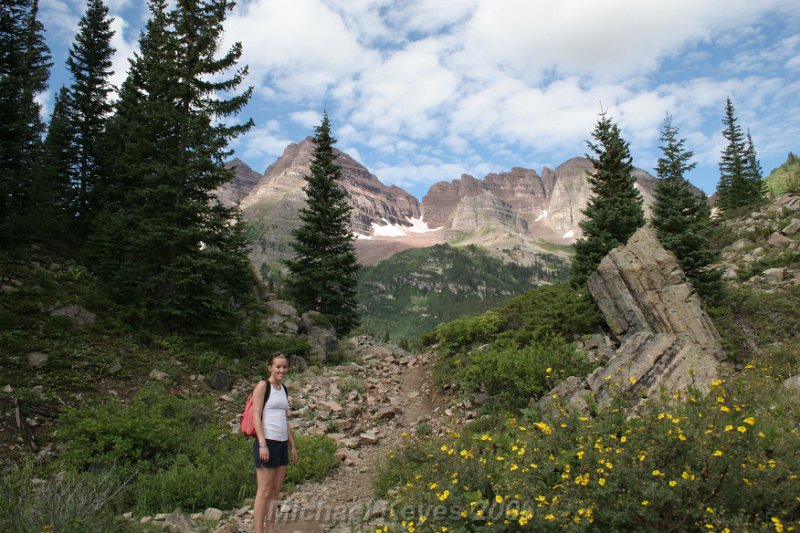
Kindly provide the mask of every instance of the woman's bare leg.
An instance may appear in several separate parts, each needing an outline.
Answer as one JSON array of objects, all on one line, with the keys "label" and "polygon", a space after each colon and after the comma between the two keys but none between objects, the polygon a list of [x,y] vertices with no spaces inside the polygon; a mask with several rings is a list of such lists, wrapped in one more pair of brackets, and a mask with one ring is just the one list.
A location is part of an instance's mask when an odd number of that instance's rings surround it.
[{"label": "woman's bare leg", "polygon": [[271,488],[269,471],[275,469],[261,468],[256,468],[257,486],[257,490],[254,502],[254,525],[255,523],[254,533],[265,533],[264,527],[264,523],[267,510],[267,500],[269,489]]},{"label": "woman's bare leg", "polygon": [[275,521],[280,493],[286,472],[286,466],[279,466],[281,467],[264,469],[268,471],[267,486],[269,489],[265,502],[266,512],[266,533],[274,533],[275,525]]}]

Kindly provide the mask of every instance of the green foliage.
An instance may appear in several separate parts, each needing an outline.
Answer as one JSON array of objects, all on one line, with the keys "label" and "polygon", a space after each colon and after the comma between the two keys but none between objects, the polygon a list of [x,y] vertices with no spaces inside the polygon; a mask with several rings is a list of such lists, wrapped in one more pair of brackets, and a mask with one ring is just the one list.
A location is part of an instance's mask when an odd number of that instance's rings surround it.
[{"label": "green foliage", "polygon": [[800,159],[794,153],[790,152],[785,162],[771,172],[765,180],[765,183],[769,191],[772,196],[777,196],[785,192],[800,192]]},{"label": "green foliage", "polygon": [[656,185],[656,197],[653,207],[652,224],[665,248],[675,255],[687,276],[704,301],[711,303],[718,302],[723,296],[722,271],[709,267],[719,258],[719,252],[711,246],[709,235],[709,220],[710,210],[704,195],[698,196],[691,191],[689,184],[684,177],[684,173],[694,168],[696,163],[689,163],[694,153],[683,148],[685,139],[677,139],[678,129],[671,124],[671,117],[667,116],[664,125],[661,138],[662,157],[658,159],[657,173],[659,180]]},{"label": "green foliage", "polygon": [[[113,504],[117,510],[135,509],[137,513],[149,514],[181,508],[190,511],[202,510],[210,506],[228,508],[240,505],[242,499],[254,490],[252,452],[252,440],[241,438],[218,438],[227,434],[212,422],[210,410],[206,402],[199,398],[188,399],[168,394],[159,385],[146,385],[130,403],[124,405],[116,400],[94,406],[67,410],[56,435],[64,445],[61,464],[73,473],[115,470],[115,481],[131,480],[130,485],[115,498]],[[299,454],[299,462],[290,467],[287,476],[289,486],[306,481],[320,481],[334,464],[335,443],[326,437],[294,435]]]},{"label": "green foliage", "polygon": [[485,392],[490,398],[493,405],[512,408],[525,406],[530,399],[539,399],[557,383],[557,378],[572,375],[586,376],[594,367],[582,353],[577,351],[573,343],[567,342],[560,336],[545,340],[536,340],[529,344],[519,344],[512,342],[497,342],[485,350],[472,350],[464,362],[464,366],[456,371],[455,378],[465,392]]},{"label": "green foliage", "polygon": [[37,198],[43,185],[38,179],[38,175],[32,171],[41,156],[41,137],[44,131],[44,126],[40,115],[42,106],[36,101],[39,94],[46,90],[50,66],[50,52],[44,40],[44,27],[38,19],[38,0],[8,0],[0,3],[0,103],[0,114],[3,118],[3,126],[0,130],[0,244],[29,240],[41,219],[37,217]]},{"label": "green foliage", "polygon": [[441,323],[451,321],[465,315],[480,313],[507,300],[511,296],[518,295],[541,283],[557,282],[565,279],[569,268],[566,261],[555,255],[542,255],[535,264],[528,266],[503,262],[476,246],[454,247],[447,244],[438,244],[428,248],[404,250],[374,266],[362,268],[359,274],[358,298],[362,308],[364,328],[376,335],[382,335],[388,328],[392,342],[415,337]]},{"label": "green foliage", "polygon": [[197,456],[204,442],[215,438],[207,431],[210,424],[210,412],[208,406],[199,399],[186,400],[165,393],[163,387],[155,384],[147,384],[140,391],[136,398],[127,405],[114,400],[93,406],[67,410],[62,417],[62,424],[56,436],[66,445],[62,457],[67,466],[80,471],[98,467],[108,468],[115,465],[124,472],[147,471],[168,467],[180,453]]},{"label": "green foliage", "polygon": [[436,346],[436,354],[432,366],[434,380],[440,384],[458,383],[463,390],[472,392],[482,390],[491,396],[500,405],[522,405],[532,398],[537,398],[552,385],[554,376],[585,375],[592,367],[574,348],[571,342],[576,336],[596,330],[600,324],[599,312],[586,291],[573,288],[568,283],[538,287],[480,316],[465,317],[438,327],[423,340]]},{"label": "green foliage", "polygon": [[358,325],[360,319],[356,296],[358,267],[352,235],[348,229],[351,213],[344,190],[340,188],[341,168],[335,161],[337,156],[332,149],[336,139],[332,136],[328,114],[324,112],[320,126],[316,127],[314,156],[311,165],[311,174],[306,177],[307,206],[300,210],[301,225],[293,233],[292,247],[295,254],[294,258],[285,262],[290,274],[286,282],[289,294],[300,312],[312,310],[317,311],[329,319],[339,335],[345,335]]},{"label": "green foliage", "polygon": [[754,291],[738,288],[730,288],[723,305],[709,309],[710,315],[721,335],[726,352],[735,360],[742,361],[759,355],[761,351],[759,346],[779,346],[786,342],[797,341],[800,337],[800,286],[791,286],[784,290],[771,293]]},{"label": "green foliage", "polygon": [[596,142],[587,142],[595,157],[588,155],[592,162],[594,171],[587,179],[593,189],[583,213],[587,217],[579,224],[584,235],[574,244],[575,252],[570,280],[574,286],[583,285],[600,263],[603,257],[614,248],[627,242],[628,238],[640,227],[645,224],[642,197],[635,185],[635,177],[631,174],[633,167],[628,143],[622,139],[618,126],[602,112],[592,134]]},{"label": "green foliage", "polygon": [[315,482],[322,480],[325,476],[336,463],[335,454],[337,447],[335,442],[330,438],[323,436],[299,435],[294,435],[295,443],[298,453],[298,460],[294,465],[290,465],[287,469],[286,483],[289,487],[296,486],[305,481]]},{"label": "green foliage", "polygon": [[754,368],[732,383],[715,382],[709,395],[692,392],[675,398],[654,400],[632,418],[618,409],[601,409],[594,418],[562,415],[549,419],[533,410],[490,429],[470,428],[437,441],[413,442],[395,454],[377,481],[380,494],[393,494],[395,514],[388,531],[407,531],[409,523],[433,530],[471,531],[491,526],[492,530],[514,532],[524,528],[536,531],[739,531],[763,529],[780,530],[800,526],[800,503],[796,498],[800,468],[800,441],[797,398],[780,400],[768,410],[760,407],[763,393],[774,399],[774,382]]},{"label": "green foliage", "polygon": [[757,159],[751,136],[748,131],[746,139],[738,123],[732,102],[729,97],[726,101],[725,113],[723,120],[724,128],[723,135],[728,143],[722,153],[719,166],[720,170],[720,178],[717,188],[717,204],[724,210],[755,206],[763,200],[761,167]]},{"label": "green foliage", "polygon": [[240,67],[226,78],[226,73],[235,68],[242,51],[238,42],[219,58],[218,50],[222,35],[222,23],[232,3],[226,0],[178,1],[170,12],[163,0],[150,1],[151,17],[140,41],[140,50],[121,89],[115,113],[108,125],[104,152],[110,154],[108,179],[98,187],[103,209],[94,221],[87,254],[94,269],[118,302],[124,302],[133,309],[132,320],[169,331],[189,331],[193,334],[234,339],[245,308],[252,303],[254,279],[248,257],[248,247],[239,209],[226,207],[217,202],[215,191],[234,177],[220,162],[229,155],[228,142],[251,127],[252,121],[237,125],[231,120],[248,101],[253,88],[234,94],[248,72]]}]

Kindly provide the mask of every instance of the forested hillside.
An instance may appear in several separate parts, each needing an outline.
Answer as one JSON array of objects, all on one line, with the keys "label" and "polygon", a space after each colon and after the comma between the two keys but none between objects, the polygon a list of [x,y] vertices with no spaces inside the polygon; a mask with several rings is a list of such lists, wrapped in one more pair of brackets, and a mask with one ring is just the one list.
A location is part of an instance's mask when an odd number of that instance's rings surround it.
[{"label": "forested hillside", "polygon": [[373,267],[363,268],[359,276],[358,300],[362,308],[364,330],[382,337],[388,336],[392,341],[399,342],[404,339],[413,342],[419,334],[443,322],[447,322],[464,315],[479,313],[502,302],[512,296],[523,293],[538,285],[564,280],[568,276],[569,266],[567,261],[555,255],[542,255],[539,262],[531,266],[503,262],[476,246],[457,247],[441,244],[429,248],[405,250]]}]

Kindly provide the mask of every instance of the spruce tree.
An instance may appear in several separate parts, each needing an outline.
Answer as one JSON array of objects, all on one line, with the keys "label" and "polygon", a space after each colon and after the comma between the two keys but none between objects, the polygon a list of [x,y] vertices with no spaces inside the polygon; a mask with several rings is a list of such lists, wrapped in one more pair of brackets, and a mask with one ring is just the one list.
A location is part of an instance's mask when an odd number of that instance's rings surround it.
[{"label": "spruce tree", "polygon": [[710,211],[705,196],[694,194],[683,174],[694,168],[697,163],[691,162],[694,153],[684,148],[685,140],[678,138],[678,129],[672,125],[669,115],[664,122],[661,138],[661,146],[662,156],[658,161],[656,172],[659,179],[656,185],[656,197],[653,206],[652,224],[663,246],[675,255],[685,273],[692,284],[704,300],[711,303],[718,302],[722,295],[723,289],[720,270],[711,268],[711,264],[717,260],[719,253],[712,249],[708,236]]},{"label": "spruce tree", "polygon": [[41,119],[41,108],[34,98],[46,89],[49,76],[50,53],[43,36],[44,29],[38,18],[38,0],[4,0],[0,5],[0,114],[4,123],[0,131],[0,241],[23,240],[35,224],[32,199],[38,186],[35,166],[40,158],[44,125]]},{"label": "spruce tree", "polygon": [[750,186],[749,191],[752,196],[761,200],[768,192],[768,188],[763,179],[763,171],[755,149],[750,131],[748,129],[746,137],[747,138],[745,155],[746,165],[746,175]]},{"label": "spruce tree", "polygon": [[237,64],[242,48],[238,42],[221,57],[216,56],[227,11],[233,7],[228,0],[179,0],[169,13],[164,0],[150,1],[151,16],[122,89],[115,114],[108,127],[106,151],[114,157],[108,161],[111,170],[101,189],[103,208],[93,225],[90,248],[98,274],[106,281],[120,300],[130,302],[149,316],[150,321],[166,327],[202,333],[232,333],[242,306],[250,300],[255,279],[248,259],[248,245],[238,209],[225,207],[215,198],[215,191],[234,176],[222,165],[231,152],[226,148],[229,141],[252,126],[252,121],[230,125],[226,119],[237,114],[250,98],[252,88],[226,99],[221,96],[236,91],[248,71],[238,67],[229,78],[222,76]]},{"label": "spruce tree", "polygon": [[301,226],[293,231],[295,258],[285,261],[289,271],[286,287],[299,311],[315,310],[327,317],[340,335],[348,334],[359,322],[356,294],[358,268],[352,234],[348,228],[352,211],[346,201],[346,194],[339,184],[342,169],[335,163],[336,155],[333,149],[336,140],[331,134],[329,118],[325,112],[320,126],[316,127],[314,141],[316,146],[305,190],[307,197],[307,207],[300,210]]},{"label": "spruce tree", "polygon": [[72,239],[71,224],[75,213],[72,194],[72,181],[70,173],[70,167],[75,155],[72,141],[70,112],[68,102],[68,88],[63,85],[55,98],[54,105],[43,147],[43,152],[38,171],[42,185],[39,189],[36,201],[40,212],[44,215],[40,229],[41,233],[49,238],[66,244]]},{"label": "spruce tree", "polygon": [[587,145],[594,155],[588,154],[593,166],[593,172],[587,177],[593,191],[583,212],[586,217],[579,225],[584,235],[576,241],[570,281],[575,286],[584,284],[605,255],[614,248],[625,243],[636,230],[645,224],[642,197],[635,185],[635,179],[632,175],[633,167],[628,144],[622,138],[618,127],[603,111],[592,134],[595,142],[588,141]]},{"label": "spruce tree", "polygon": [[101,155],[103,138],[112,108],[109,96],[114,90],[109,80],[113,74],[111,58],[115,50],[110,44],[114,33],[111,29],[112,20],[108,16],[108,9],[101,0],[88,0],[87,8],[79,23],[79,30],[69,54],[67,65],[74,81],[68,91],[68,103],[70,110],[71,149],[74,154],[69,166],[68,173],[74,186],[74,216],[80,232],[85,233],[92,214],[96,207],[95,191],[102,178]]},{"label": "spruce tree", "polygon": [[719,165],[720,171],[720,179],[717,187],[718,203],[723,210],[754,206],[760,202],[762,198],[761,170],[757,160],[754,147],[748,132],[749,146],[738,122],[732,102],[729,97],[726,101],[723,136],[728,143],[723,151]]}]

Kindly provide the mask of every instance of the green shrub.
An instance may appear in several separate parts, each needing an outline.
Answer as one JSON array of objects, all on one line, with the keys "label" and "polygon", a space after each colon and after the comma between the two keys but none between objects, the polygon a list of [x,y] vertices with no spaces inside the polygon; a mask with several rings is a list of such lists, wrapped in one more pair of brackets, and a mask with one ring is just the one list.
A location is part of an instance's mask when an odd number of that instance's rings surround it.
[{"label": "green shrub", "polygon": [[[586,291],[574,289],[567,283],[539,287],[513,299],[496,309],[479,316],[465,317],[438,327],[427,338],[428,343],[438,346],[432,366],[434,381],[441,385],[459,381],[471,391],[481,386],[479,380],[482,373],[489,371],[492,390],[502,391],[504,381],[513,381],[518,385],[515,391],[504,395],[508,397],[518,392],[540,394],[544,383],[541,378],[546,368],[551,367],[566,375],[579,374],[588,368],[583,359],[578,360],[566,341],[583,334],[598,330],[601,323],[600,313]],[[565,359],[561,362],[556,361],[545,353],[551,349]],[[496,371],[491,366],[501,365],[502,370]],[[534,378],[532,383],[525,383],[530,378]],[[527,395],[519,400],[528,400]],[[539,365],[535,369],[528,365]]]},{"label": "green shrub", "polygon": [[800,338],[800,286],[792,286],[773,293],[759,292],[746,289],[730,288],[723,306],[710,309],[709,313],[722,338],[724,348],[732,359],[740,361],[759,356],[760,350],[759,346],[765,346],[790,340]]},{"label": "green shrub", "polygon": [[255,491],[254,470],[252,451],[252,441],[239,438],[231,438],[217,441],[194,457],[183,454],[177,456],[169,467],[159,471],[142,474],[137,479],[126,496],[128,501],[139,515],[166,512],[178,508],[188,511],[199,511],[209,507],[228,508],[238,507],[244,497]]},{"label": "green shrub", "polygon": [[530,399],[537,399],[550,390],[560,378],[573,375],[587,375],[595,366],[582,353],[577,351],[572,343],[568,343],[560,337],[555,337],[545,341],[534,341],[530,344],[521,346],[511,342],[496,342],[484,351],[477,350],[470,353],[464,366],[457,371],[456,378],[462,389],[468,392],[482,391],[489,395],[493,405],[504,407],[521,407],[527,404]]},{"label": "green shrub", "polygon": [[[397,494],[393,499],[394,518],[387,530],[472,531],[489,527],[496,531],[587,531],[789,531],[800,526],[800,433],[798,429],[798,399],[778,400],[773,382],[752,368],[731,384],[716,381],[709,394],[690,393],[651,401],[633,418],[618,409],[601,409],[595,418],[564,416],[549,419],[533,410],[490,431],[470,431],[437,441],[413,442],[393,456],[378,483],[383,494]],[[773,399],[772,408],[762,409],[758,404],[766,393]]]},{"label": "green shrub", "polygon": [[352,391],[356,391],[363,394],[366,389],[364,382],[361,378],[355,376],[351,376],[344,379],[339,383],[338,387],[342,395],[346,395]]},{"label": "green shrub", "polygon": [[87,407],[69,409],[64,414],[56,436],[66,445],[62,457],[65,464],[72,469],[85,470],[90,468],[115,466],[124,472],[145,471],[168,467],[177,455],[184,454],[195,456],[204,445],[215,438],[206,431],[211,420],[207,403],[197,399],[189,400],[167,394],[161,385],[150,383],[143,386],[136,398],[129,404],[123,404],[115,399],[103,404]]},{"label": "green shrub", "polygon": [[286,484],[291,487],[307,481],[320,481],[336,463],[335,455],[336,449],[336,444],[332,439],[322,436],[311,436],[299,434],[294,434],[295,443],[298,453],[298,461],[287,469]]}]

